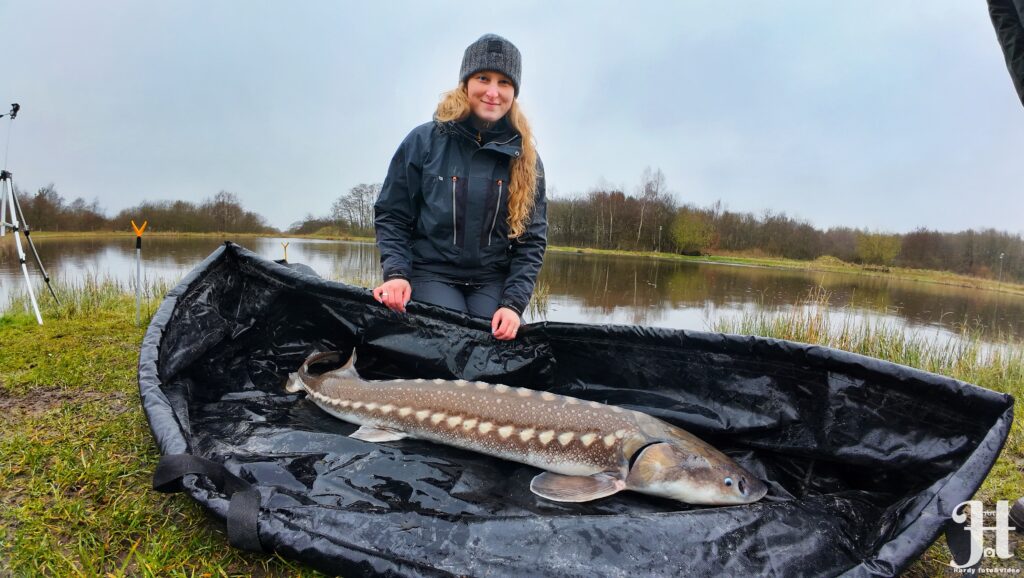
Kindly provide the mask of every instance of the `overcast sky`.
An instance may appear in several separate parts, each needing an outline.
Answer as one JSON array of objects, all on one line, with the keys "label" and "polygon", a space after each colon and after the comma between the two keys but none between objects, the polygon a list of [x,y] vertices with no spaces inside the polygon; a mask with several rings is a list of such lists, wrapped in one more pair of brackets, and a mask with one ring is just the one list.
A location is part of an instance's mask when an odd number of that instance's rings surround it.
[{"label": "overcast sky", "polygon": [[19,189],[33,191],[51,182],[65,198],[97,199],[108,215],[146,200],[203,200],[225,189],[281,229],[309,214],[326,215],[333,200],[356,184],[382,182],[393,151],[411,128],[429,120],[440,94],[455,86],[464,48],[485,32],[500,33],[518,46],[524,56],[520,100],[534,127],[552,196],[566,198],[605,184],[633,192],[645,167],[660,168],[677,200],[705,207],[719,199],[729,210],[761,214],[767,209],[806,220],[818,227],[849,226],[901,233],[921,227],[949,231],[986,227],[1024,233],[1024,111],[1012,87],[984,2],[963,0],[823,2],[819,0],[772,2],[435,2],[97,1],[5,0],[0,6],[0,107],[18,101],[23,111],[13,123],[0,119],[0,147],[10,142],[6,165]]}]

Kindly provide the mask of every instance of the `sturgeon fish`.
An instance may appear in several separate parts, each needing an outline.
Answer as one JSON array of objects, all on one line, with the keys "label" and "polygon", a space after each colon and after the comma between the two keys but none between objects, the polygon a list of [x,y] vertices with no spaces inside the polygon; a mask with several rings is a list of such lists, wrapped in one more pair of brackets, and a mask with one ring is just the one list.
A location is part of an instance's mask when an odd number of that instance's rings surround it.
[{"label": "sturgeon fish", "polygon": [[410,438],[427,440],[533,466],[546,471],[532,479],[530,491],[546,499],[562,502],[586,502],[628,490],[705,506],[754,503],[766,494],[768,486],[725,455],[684,430],[643,413],[609,405],[541,391],[479,381],[406,379],[373,382],[361,378],[355,368],[355,350],[342,367],[319,374],[310,373],[313,365],[326,362],[341,363],[341,353],[333,352],[312,354],[288,380],[286,390],[293,393],[305,391],[309,399],[332,416],[360,426],[350,437],[369,442],[387,442]]}]

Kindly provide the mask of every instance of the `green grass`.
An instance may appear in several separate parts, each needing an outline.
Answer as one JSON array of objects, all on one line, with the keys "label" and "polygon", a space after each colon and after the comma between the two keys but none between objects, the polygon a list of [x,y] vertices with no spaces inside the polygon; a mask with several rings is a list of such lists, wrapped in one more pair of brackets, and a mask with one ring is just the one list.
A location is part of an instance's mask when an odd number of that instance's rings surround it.
[{"label": "green grass", "polygon": [[[150,490],[152,475],[159,457],[138,401],[136,366],[143,332],[167,287],[158,283],[145,284],[142,324],[136,325],[133,286],[92,278],[76,286],[57,285],[63,305],[58,308],[47,294],[41,296],[45,324],[40,327],[25,309],[24,297],[18,298],[0,319],[0,511],[0,575],[101,576],[319,576],[315,571],[272,555],[253,554],[229,548],[222,524],[183,494],[163,495]],[[866,324],[828,307],[828,294],[816,293],[805,305],[780,314],[753,313],[739,319],[715,321],[713,330],[766,336],[831,346],[925,369],[1014,395],[1018,399],[1024,398],[1024,354],[1020,342],[989,350],[985,335],[967,327],[958,338],[942,343],[903,333],[903,329],[882,323]],[[986,502],[1020,497],[1024,485],[1024,431],[1019,420],[1013,426],[1006,448],[977,496]],[[907,573],[909,577],[941,575],[950,556],[941,538]],[[1015,559],[1001,566],[1024,565],[1024,548],[1018,540]]]},{"label": "green grass", "polygon": [[158,284],[148,285],[141,326],[135,324],[135,301],[127,286],[94,280],[76,288],[61,286],[58,293],[65,305],[57,308],[48,294],[41,298],[45,325],[39,326],[20,300],[0,320],[0,486],[0,576],[279,576],[320,576],[317,572],[275,556],[246,553],[229,547],[223,525],[184,494],[164,495],[151,490],[151,477],[159,457],[138,399],[136,371],[140,341],[164,288]]},{"label": "green grass", "polygon": [[[819,288],[787,312],[773,313],[761,310],[735,318],[714,320],[710,324],[711,331],[754,335],[828,346],[938,373],[994,390],[1012,395],[1018,404],[1024,397],[1024,344],[997,336],[988,336],[979,328],[963,323],[959,334],[940,341],[929,335],[910,332],[887,321],[868,322],[857,318],[847,311],[833,309],[829,304],[829,293]],[[1016,500],[1024,495],[1024,426],[1017,415],[1002,453],[975,497],[991,509],[997,500]],[[949,570],[946,564],[951,558],[944,539],[940,538],[904,575],[913,577],[942,575]],[[1007,561],[983,559],[982,568],[1014,568],[1024,572],[1024,540],[1017,534],[1010,537],[1016,542],[1015,557]]]}]

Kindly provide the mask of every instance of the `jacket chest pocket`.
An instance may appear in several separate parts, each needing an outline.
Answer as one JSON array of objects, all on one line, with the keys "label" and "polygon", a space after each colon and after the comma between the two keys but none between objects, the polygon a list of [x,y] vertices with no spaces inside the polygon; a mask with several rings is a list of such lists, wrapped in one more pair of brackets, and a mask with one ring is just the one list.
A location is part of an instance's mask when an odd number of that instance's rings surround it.
[{"label": "jacket chest pocket", "polygon": [[508,210],[508,182],[504,179],[498,179],[487,183],[484,206],[480,240],[480,248],[507,245],[507,238],[508,228],[507,224]]},{"label": "jacket chest pocket", "polygon": [[435,242],[451,244],[460,247],[464,246],[465,239],[467,180],[461,177],[431,174],[425,174],[422,183],[423,196],[420,208],[420,221],[421,233]]}]

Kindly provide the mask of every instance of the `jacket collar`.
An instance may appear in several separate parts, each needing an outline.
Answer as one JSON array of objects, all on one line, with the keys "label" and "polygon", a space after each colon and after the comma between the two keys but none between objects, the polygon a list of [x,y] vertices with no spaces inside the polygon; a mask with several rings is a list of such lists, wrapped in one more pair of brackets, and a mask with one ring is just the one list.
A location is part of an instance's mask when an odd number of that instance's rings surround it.
[{"label": "jacket collar", "polygon": [[[435,124],[442,133],[456,136],[463,138],[479,147],[496,150],[510,156],[517,157],[521,155],[521,137],[508,121],[506,116],[501,119],[489,130],[482,134],[474,128],[469,118],[462,121],[449,121],[443,122],[435,120]],[[481,139],[477,140],[480,134]]]}]

